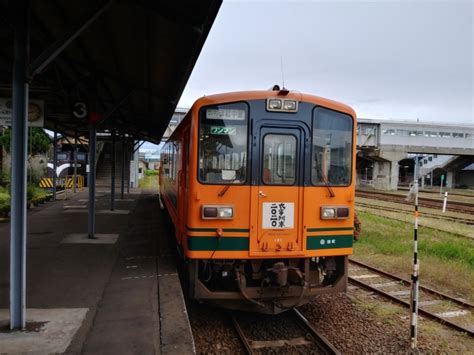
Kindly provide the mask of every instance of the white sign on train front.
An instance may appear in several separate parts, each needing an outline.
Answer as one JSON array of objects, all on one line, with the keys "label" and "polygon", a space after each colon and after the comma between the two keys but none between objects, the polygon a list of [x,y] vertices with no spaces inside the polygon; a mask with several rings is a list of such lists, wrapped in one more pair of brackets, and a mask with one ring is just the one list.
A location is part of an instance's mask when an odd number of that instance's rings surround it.
[{"label": "white sign on train front", "polygon": [[290,229],[294,228],[294,203],[288,202],[269,202],[267,203],[263,203],[263,215],[262,228],[267,229]]}]

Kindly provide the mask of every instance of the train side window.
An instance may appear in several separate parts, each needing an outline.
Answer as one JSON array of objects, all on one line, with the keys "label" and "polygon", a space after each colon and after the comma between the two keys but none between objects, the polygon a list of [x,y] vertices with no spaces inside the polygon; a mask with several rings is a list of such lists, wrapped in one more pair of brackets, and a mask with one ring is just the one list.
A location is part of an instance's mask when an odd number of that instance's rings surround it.
[{"label": "train side window", "polygon": [[292,185],[295,183],[297,154],[296,149],[297,142],[296,137],[289,135],[267,134],[263,140],[263,157],[262,161],[263,167],[263,173],[262,177],[265,184],[272,185]]}]

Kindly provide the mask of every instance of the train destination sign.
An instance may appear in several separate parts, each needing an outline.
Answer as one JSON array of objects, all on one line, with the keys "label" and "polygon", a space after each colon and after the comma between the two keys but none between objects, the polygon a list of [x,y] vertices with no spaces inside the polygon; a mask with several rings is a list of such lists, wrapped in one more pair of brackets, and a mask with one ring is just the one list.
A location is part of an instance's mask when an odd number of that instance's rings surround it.
[{"label": "train destination sign", "polygon": [[214,135],[235,135],[236,133],[236,127],[215,126],[212,126],[210,130],[210,133]]},{"label": "train destination sign", "polygon": [[207,109],[206,112],[206,118],[208,119],[229,120],[245,120],[246,112],[245,110],[235,109]]},{"label": "train destination sign", "polygon": [[[33,100],[29,99],[28,118],[28,125],[31,127],[44,127],[44,100]],[[8,98],[0,98],[0,126],[12,126],[12,99]]]},{"label": "train destination sign", "polygon": [[294,228],[294,203],[286,202],[270,202],[268,203],[263,203],[263,215],[262,228],[267,229],[290,229]]}]

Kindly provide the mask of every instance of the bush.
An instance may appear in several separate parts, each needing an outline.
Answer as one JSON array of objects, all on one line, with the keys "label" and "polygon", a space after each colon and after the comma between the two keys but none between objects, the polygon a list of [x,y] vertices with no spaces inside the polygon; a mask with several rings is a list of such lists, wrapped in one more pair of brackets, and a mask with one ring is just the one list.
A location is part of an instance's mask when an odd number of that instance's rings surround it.
[{"label": "bush", "polygon": [[159,172],[156,170],[145,170],[145,176],[154,176],[158,175]]},{"label": "bush", "polygon": [[8,192],[5,188],[0,187],[0,216],[6,216],[8,213],[10,209],[10,196]]},{"label": "bush", "polygon": [[10,169],[0,170],[0,184],[4,186],[5,186],[9,185],[10,181]]},{"label": "bush", "polygon": [[[42,128],[32,127],[28,134],[28,143],[32,145],[31,149],[33,154],[46,153],[49,149],[51,145],[51,141],[49,137]],[[10,152],[11,129],[7,128],[0,137],[0,145],[8,152]],[[28,152],[31,150],[28,148]]]}]

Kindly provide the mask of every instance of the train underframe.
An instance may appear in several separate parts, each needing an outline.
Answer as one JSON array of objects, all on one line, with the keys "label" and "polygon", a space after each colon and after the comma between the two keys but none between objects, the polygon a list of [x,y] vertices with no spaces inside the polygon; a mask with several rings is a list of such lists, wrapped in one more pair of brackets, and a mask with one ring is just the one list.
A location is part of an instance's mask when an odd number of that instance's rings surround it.
[{"label": "train underframe", "polygon": [[331,257],[234,260],[188,260],[189,291],[191,298],[213,304],[220,307],[270,314],[277,314],[297,306],[310,302],[318,295],[330,293],[345,292],[347,287],[348,256],[333,256]]}]

